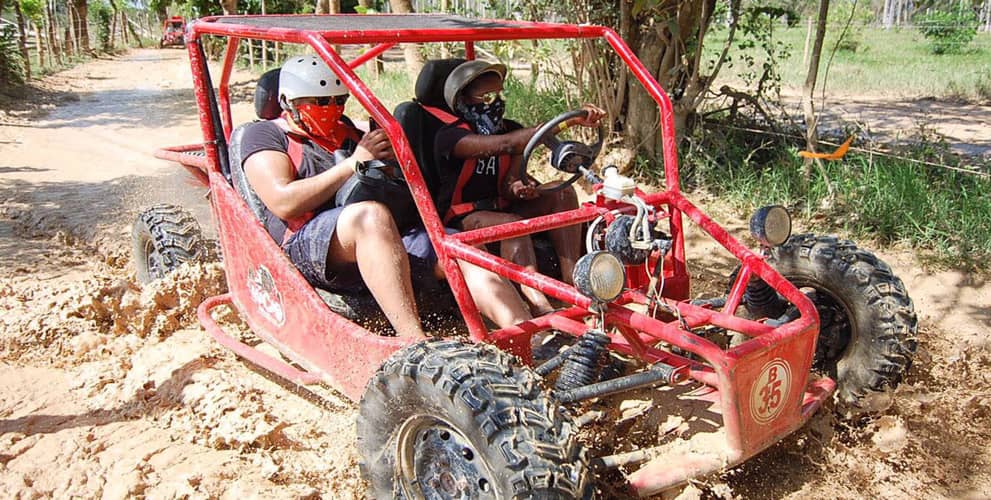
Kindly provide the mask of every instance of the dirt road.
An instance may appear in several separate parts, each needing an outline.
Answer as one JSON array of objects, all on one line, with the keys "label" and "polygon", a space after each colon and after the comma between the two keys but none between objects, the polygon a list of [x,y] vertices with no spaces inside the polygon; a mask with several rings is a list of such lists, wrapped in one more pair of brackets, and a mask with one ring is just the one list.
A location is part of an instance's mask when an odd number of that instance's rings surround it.
[{"label": "dirt road", "polygon": [[[163,200],[192,208],[209,232],[209,214],[202,190],[185,181],[183,171],[151,157],[154,147],[199,142],[198,124],[184,52],[177,50],[139,50],[119,59],[92,62],[47,80],[47,86],[67,92],[42,116],[27,111],[0,115],[0,344],[0,489],[16,497],[163,497],[358,498],[364,496],[354,445],[354,404],[326,393],[319,405],[270,381],[215,345],[195,324],[195,304],[224,288],[218,264],[191,268],[144,289],[135,281],[128,254],[130,222],[138,209]],[[840,421],[825,411],[807,428],[738,469],[703,482],[683,493],[759,498],[946,497],[991,497],[991,448],[986,430],[991,422],[991,348],[986,333],[991,324],[991,285],[955,272],[932,273],[921,269],[909,253],[891,251],[883,254],[905,280],[921,316],[920,353],[906,383],[894,395],[892,404],[871,418]],[[234,116],[248,120],[249,105],[240,103]]]}]

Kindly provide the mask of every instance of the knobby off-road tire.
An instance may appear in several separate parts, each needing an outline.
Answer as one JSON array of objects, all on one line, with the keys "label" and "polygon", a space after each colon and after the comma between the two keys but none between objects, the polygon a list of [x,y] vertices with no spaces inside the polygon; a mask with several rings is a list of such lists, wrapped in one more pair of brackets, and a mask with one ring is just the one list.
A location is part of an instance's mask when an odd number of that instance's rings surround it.
[{"label": "knobby off-road tire", "polygon": [[868,393],[895,387],[909,368],[916,350],[917,319],[912,301],[906,292],[902,281],[893,274],[889,266],[870,252],[858,248],[850,241],[827,236],[803,234],[793,236],[783,245],[773,249],[768,262],[801,290],[815,289],[815,305],[820,316],[821,328],[816,350],[814,368],[825,372],[837,381],[839,401],[857,408]]},{"label": "knobby off-road tire", "polygon": [[164,277],[185,262],[198,262],[206,259],[208,252],[208,246],[202,235],[199,224],[189,213],[177,206],[166,204],[161,204],[150,207],[139,214],[132,227],[132,256],[135,263],[138,280],[144,284]]},{"label": "knobby off-road tire", "polygon": [[391,357],[369,383],[360,405],[357,429],[362,474],[369,481],[371,498],[477,498],[481,499],[526,498],[591,498],[584,451],[576,439],[577,427],[548,396],[539,383],[539,377],[508,355],[491,346],[453,341],[427,341],[403,349]]}]

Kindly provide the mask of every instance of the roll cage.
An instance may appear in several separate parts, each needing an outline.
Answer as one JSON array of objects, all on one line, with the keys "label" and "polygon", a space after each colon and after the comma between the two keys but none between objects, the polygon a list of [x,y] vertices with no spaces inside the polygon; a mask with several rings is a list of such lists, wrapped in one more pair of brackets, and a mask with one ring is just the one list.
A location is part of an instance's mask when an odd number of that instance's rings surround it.
[{"label": "roll cage", "polygon": [[[230,78],[241,38],[307,45],[339,75],[355,99],[388,134],[423,221],[441,261],[472,340],[492,343],[529,361],[529,338],[533,333],[552,329],[580,336],[593,325],[610,333],[610,348],[650,363],[664,363],[712,390],[694,398],[707,400],[721,415],[725,431],[725,445],[679,462],[668,457],[663,462],[651,461],[629,478],[640,492],[648,492],[704,472],[741,462],[802,425],[836,387],[832,379],[809,377],[819,325],[818,316],[811,301],[765,262],[763,257],[745,247],[683,196],[680,190],[673,110],[669,97],[615,31],[601,26],[472,19],[447,15],[282,15],[210,17],[187,23],[186,36],[204,143],[161,149],[156,155],[181,163],[218,196],[231,197],[225,172],[229,171],[227,145],[232,130]],[[615,302],[599,307],[569,284],[527,270],[478,248],[483,244],[585,222],[610,213],[628,213],[632,207],[601,197],[569,211],[447,236],[407,137],[396,120],[354,70],[399,43],[461,42],[467,59],[475,58],[478,41],[523,40],[603,39],[615,52],[659,106],[664,172],[664,191],[648,194],[638,190],[636,194],[667,219],[673,248],[663,263],[666,283],[662,299],[672,313],[667,316],[650,316],[636,307],[647,303],[645,277],[628,277],[627,289]],[[514,282],[538,289],[571,307],[507,328],[491,331],[486,328],[455,261],[463,260],[493,271]],[[686,260],[683,216],[691,220],[738,259],[741,266],[723,307],[690,303],[690,278]],[[761,278],[798,309],[800,317],[778,327],[735,315],[751,275]],[[369,352],[340,376],[325,375],[318,363],[307,364],[354,400],[382,358],[403,345],[403,340],[378,338]],[[768,369],[783,365],[788,367],[789,383],[778,387],[781,406],[769,421],[758,409],[762,399],[767,405]],[[228,38],[218,85],[214,89],[201,39],[205,34]],[[750,340],[726,349],[697,332],[707,325],[745,334]],[[344,60],[335,45],[373,44],[371,48],[350,61]],[[223,223],[225,216],[214,202],[215,217]],[[373,335],[352,324],[354,331]]]}]

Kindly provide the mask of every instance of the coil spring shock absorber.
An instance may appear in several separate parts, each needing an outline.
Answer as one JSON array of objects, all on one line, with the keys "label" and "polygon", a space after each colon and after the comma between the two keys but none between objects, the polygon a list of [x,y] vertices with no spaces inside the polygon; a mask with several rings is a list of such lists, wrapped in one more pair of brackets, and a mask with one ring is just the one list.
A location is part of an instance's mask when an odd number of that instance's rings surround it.
[{"label": "coil spring shock absorber", "polygon": [[744,295],[744,300],[747,310],[756,317],[777,318],[783,314],[786,306],[786,303],[780,299],[777,293],[773,288],[760,278],[752,277],[748,283]]},{"label": "coil spring shock absorber", "polygon": [[558,378],[555,384],[555,389],[559,391],[565,391],[588,385],[597,381],[601,370],[601,360],[607,346],[610,342],[610,338],[603,332],[599,330],[590,330],[580,337],[575,345],[565,353],[566,358],[562,365]]}]

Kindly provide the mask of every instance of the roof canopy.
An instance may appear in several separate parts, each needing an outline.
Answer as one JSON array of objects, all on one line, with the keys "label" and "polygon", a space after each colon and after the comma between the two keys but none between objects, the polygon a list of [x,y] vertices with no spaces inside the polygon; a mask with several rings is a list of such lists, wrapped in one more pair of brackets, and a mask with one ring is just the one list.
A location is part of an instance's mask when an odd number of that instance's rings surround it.
[{"label": "roof canopy", "polygon": [[482,20],[444,14],[377,14],[369,15],[339,14],[335,15],[277,15],[255,16],[225,16],[204,18],[194,24],[194,32],[201,34],[215,34],[251,38],[274,39],[303,43],[307,33],[315,33],[332,43],[428,42],[555,38],[581,38],[602,36],[602,28],[598,26],[530,22],[503,20]]}]

